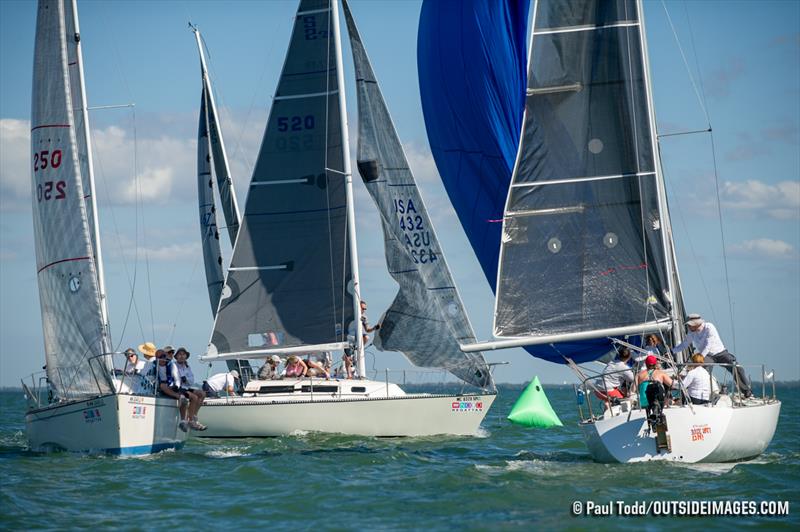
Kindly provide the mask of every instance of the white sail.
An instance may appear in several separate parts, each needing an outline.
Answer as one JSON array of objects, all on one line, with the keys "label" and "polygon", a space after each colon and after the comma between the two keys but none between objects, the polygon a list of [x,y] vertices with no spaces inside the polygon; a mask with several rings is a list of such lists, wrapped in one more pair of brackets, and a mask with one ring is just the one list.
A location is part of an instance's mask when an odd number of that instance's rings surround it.
[{"label": "white sail", "polygon": [[[63,398],[92,394],[107,390],[105,364],[90,367],[90,359],[103,352],[106,338],[90,219],[85,196],[91,185],[86,186],[84,173],[87,165],[83,164],[79,137],[84,138],[82,129],[89,126],[84,122],[77,127],[73,110],[76,102],[73,70],[78,64],[70,60],[68,41],[76,36],[68,34],[66,19],[72,19],[72,12],[67,10],[64,0],[41,0],[38,6],[32,99],[31,138],[32,196],[37,269],[48,378],[57,396]],[[87,151],[82,157],[91,157]]]}]

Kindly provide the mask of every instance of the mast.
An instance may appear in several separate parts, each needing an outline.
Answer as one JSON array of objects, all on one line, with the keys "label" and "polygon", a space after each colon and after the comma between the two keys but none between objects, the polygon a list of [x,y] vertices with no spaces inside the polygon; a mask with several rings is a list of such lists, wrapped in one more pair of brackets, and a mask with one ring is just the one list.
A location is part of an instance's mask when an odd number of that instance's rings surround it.
[{"label": "mast", "polygon": [[654,103],[653,100],[648,48],[644,23],[644,8],[642,0],[637,0],[637,5],[641,46],[642,47],[643,70],[645,81],[645,89],[648,105],[648,117],[652,133],[651,138],[659,208],[662,234],[661,239],[665,258],[667,274],[667,284],[670,295],[670,318],[672,322],[672,335],[674,341],[680,342],[684,336],[681,318],[677,316],[676,311],[680,297],[680,286],[675,282],[677,278],[677,269],[672,238],[672,231],[666,196],[665,186],[661,162]]},{"label": "mast", "polygon": [[355,330],[355,340],[358,374],[364,379],[366,371],[360,305],[361,299],[359,277],[355,219],[349,142],[345,92],[343,73],[343,65],[339,19],[339,0],[331,0],[332,23],[336,56],[337,80],[343,153],[345,186],[347,209],[347,220],[348,244],[353,285],[353,295]]},{"label": "mast", "polygon": [[[191,25],[193,33],[194,31],[200,57],[203,82],[207,91],[209,107],[209,112],[215,116],[217,116],[216,106],[211,84],[208,78],[208,72],[198,27]],[[222,154],[222,163],[225,168],[226,180],[226,184],[231,192],[230,197],[232,212],[236,220],[237,226],[241,226],[241,217],[236,197],[232,190],[233,187],[226,149],[221,131],[217,134],[219,142],[220,150]],[[234,245],[233,240],[230,245]]]},{"label": "mast", "polygon": [[91,137],[90,132],[87,100],[85,86],[79,24],[77,9],[77,0],[71,0],[73,20],[75,31],[74,37],[76,45],[76,63],[80,85],[81,114],[84,122],[84,132],[87,154],[88,181],[90,189],[90,199],[92,210],[94,246],[96,273],[98,280],[98,287],[103,331],[102,348],[104,353],[108,353],[112,350],[110,338],[107,298],[104,276],[104,269],[101,248],[98,211],[97,207]]}]

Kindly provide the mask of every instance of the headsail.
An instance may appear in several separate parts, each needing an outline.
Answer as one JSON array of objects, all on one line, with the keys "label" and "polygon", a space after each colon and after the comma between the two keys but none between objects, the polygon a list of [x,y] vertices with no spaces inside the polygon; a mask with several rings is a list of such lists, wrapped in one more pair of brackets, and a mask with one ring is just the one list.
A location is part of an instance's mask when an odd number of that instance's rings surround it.
[{"label": "headsail", "polygon": [[345,0],[343,4],[355,66],[359,128],[357,156],[359,172],[381,215],[386,259],[389,272],[401,288],[381,322],[381,328],[375,336],[375,345],[382,350],[400,351],[416,366],[444,368],[468,383],[484,388],[493,386],[490,372],[481,353],[462,353],[458,344],[475,342],[475,337],[434,232],[432,224],[410,169],[348,5]]},{"label": "headsail", "polygon": [[535,8],[526,107],[522,138],[504,216],[494,324],[495,337],[520,340],[519,345],[547,344],[597,338],[587,354],[586,344],[544,345],[528,349],[535,355],[560,361],[562,355],[584,354],[584,359],[598,358],[607,350],[604,337],[667,329],[674,319],[670,256],[664,236],[668,222],[660,175],[657,171],[654,126],[649,102],[643,41],[637,3],[633,0],[604,1],[539,0]]},{"label": "headsail", "polygon": [[202,92],[198,131],[198,197],[201,237],[207,286],[213,314],[218,308],[224,280],[223,265],[216,214],[213,180],[211,168],[210,139],[209,137],[207,95],[205,83]]},{"label": "headsail", "polygon": [[89,359],[102,353],[106,342],[91,228],[87,208],[85,178],[79,136],[79,130],[73,110],[77,100],[73,93],[81,87],[75,86],[71,70],[77,67],[69,55],[67,41],[75,38],[75,34],[68,35],[65,17],[72,17],[63,0],[41,0],[38,7],[32,94],[31,132],[33,217],[38,279],[48,378],[57,396],[63,398],[110,391],[102,362],[91,369]]},{"label": "headsail", "polygon": [[345,170],[339,97],[339,70],[336,66],[336,43],[332,38],[332,14],[328,0],[301,0],[296,17],[290,43],[250,185],[243,218],[227,275],[207,357],[240,358],[289,349],[331,349],[347,345],[347,332],[354,315],[347,233]]}]

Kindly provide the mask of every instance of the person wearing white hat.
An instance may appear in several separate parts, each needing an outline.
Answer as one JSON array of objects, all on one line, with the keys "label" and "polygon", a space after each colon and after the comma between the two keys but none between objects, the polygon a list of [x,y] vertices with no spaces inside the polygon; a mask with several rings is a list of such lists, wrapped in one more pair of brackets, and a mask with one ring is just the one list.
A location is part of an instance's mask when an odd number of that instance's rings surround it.
[{"label": "person wearing white hat", "polygon": [[257,376],[258,380],[272,380],[280,378],[279,366],[283,360],[277,355],[272,355],[266,359],[265,363],[259,370]]},{"label": "person wearing white hat", "polygon": [[203,382],[203,390],[207,395],[207,397],[219,397],[221,392],[225,392],[230,396],[235,395],[235,380],[239,380],[239,372],[233,369],[232,371],[213,375]]},{"label": "person wearing white hat", "polygon": [[686,323],[688,330],[686,336],[683,341],[672,349],[672,353],[678,353],[692,344],[695,352],[703,355],[707,364],[714,363],[728,364],[725,368],[733,375],[738,378],[738,385],[742,394],[746,397],[752,396],[749,380],[743,369],[737,365],[735,356],[726,349],[715,326],[711,323],[706,321],[698,314],[688,314]]}]

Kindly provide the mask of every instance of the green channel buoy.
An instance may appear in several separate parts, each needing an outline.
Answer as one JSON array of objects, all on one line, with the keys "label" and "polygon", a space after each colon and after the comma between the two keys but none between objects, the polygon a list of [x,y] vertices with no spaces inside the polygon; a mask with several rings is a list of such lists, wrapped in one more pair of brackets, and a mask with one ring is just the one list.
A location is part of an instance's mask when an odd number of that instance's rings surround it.
[{"label": "green channel buoy", "polygon": [[547,428],[563,425],[551,406],[546,396],[537,375],[533,380],[526,388],[519,397],[507,418],[511,422],[516,424],[530,427]]}]

